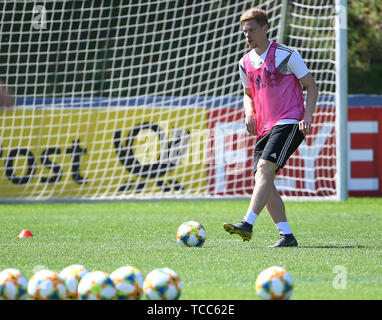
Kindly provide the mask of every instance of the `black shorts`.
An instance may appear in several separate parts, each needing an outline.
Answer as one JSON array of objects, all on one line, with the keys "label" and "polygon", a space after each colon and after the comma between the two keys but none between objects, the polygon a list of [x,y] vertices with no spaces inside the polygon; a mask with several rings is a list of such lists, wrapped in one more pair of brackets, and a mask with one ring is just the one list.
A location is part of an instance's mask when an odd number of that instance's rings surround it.
[{"label": "black shorts", "polygon": [[271,129],[272,130],[259,140],[257,142],[255,146],[254,155],[254,172],[258,171],[257,170],[257,166],[259,159],[268,160],[277,164],[279,168],[283,168],[286,162],[296,149],[297,149],[304,139],[304,136],[299,129],[299,124],[286,124],[284,125],[276,125]]}]

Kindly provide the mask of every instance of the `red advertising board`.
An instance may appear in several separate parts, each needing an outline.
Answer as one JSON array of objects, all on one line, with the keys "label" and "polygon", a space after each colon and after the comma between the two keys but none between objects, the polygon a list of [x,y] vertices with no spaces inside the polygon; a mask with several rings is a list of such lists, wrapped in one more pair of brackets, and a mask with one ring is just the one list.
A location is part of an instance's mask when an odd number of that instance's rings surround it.
[{"label": "red advertising board", "polygon": [[378,106],[369,106],[365,107],[353,107],[349,108],[349,120],[348,124],[349,140],[349,183],[348,187],[350,196],[382,196],[382,107]]}]

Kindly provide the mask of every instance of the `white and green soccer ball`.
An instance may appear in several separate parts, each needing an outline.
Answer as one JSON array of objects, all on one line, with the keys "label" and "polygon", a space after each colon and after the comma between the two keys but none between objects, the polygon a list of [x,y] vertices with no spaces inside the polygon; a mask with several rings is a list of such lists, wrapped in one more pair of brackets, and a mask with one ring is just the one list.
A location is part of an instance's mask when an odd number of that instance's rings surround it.
[{"label": "white and green soccer ball", "polygon": [[63,279],[68,291],[67,299],[78,299],[78,285],[83,276],[90,272],[89,271],[88,269],[82,265],[77,264],[73,264],[63,269],[59,274],[60,278]]},{"label": "white and green soccer ball", "polygon": [[292,277],[284,268],[277,266],[271,266],[260,273],[257,278],[255,286],[257,294],[263,299],[268,300],[288,300],[291,296],[293,292],[294,288],[294,281]]},{"label": "white and green soccer ball", "polygon": [[146,276],[143,287],[144,293],[149,300],[176,300],[180,297],[182,289],[182,283],[175,271],[171,269],[167,268],[160,268],[152,271]]},{"label": "white and green soccer ball", "polygon": [[38,300],[59,300],[66,299],[67,295],[67,290],[64,282],[59,276],[56,272],[49,270],[40,270],[32,276],[28,284],[28,293],[31,299]]},{"label": "white and green soccer ball", "polygon": [[125,266],[117,269],[109,275],[113,281],[115,285],[117,293],[116,294],[116,300],[138,300],[142,298],[143,293],[143,289],[144,277],[139,270],[132,266]]},{"label": "white and green soccer ball", "polygon": [[112,300],[116,298],[116,289],[114,283],[110,277],[106,272],[100,271],[93,271],[86,274],[80,281],[78,287],[78,291],[79,299],[84,300]]},{"label": "white and green soccer ball", "polygon": [[177,232],[177,241],[181,246],[186,247],[202,247],[206,239],[206,231],[204,227],[199,223],[195,221],[188,221],[183,223],[178,227]]},{"label": "white and green soccer ball", "polygon": [[28,287],[28,281],[26,277],[18,270],[13,268],[8,268],[0,271],[0,300],[23,300],[27,299],[28,295],[27,289]]}]

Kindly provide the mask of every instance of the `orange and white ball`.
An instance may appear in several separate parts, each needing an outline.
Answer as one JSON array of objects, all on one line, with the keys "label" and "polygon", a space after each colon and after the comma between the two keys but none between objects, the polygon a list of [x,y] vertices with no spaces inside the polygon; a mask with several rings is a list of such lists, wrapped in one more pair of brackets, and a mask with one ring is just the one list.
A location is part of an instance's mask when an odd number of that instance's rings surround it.
[{"label": "orange and white ball", "polygon": [[59,300],[66,299],[67,295],[67,290],[64,282],[59,276],[56,272],[49,270],[40,270],[32,276],[28,284],[28,293],[30,297],[35,300]]},{"label": "orange and white ball", "polygon": [[143,287],[144,277],[139,270],[132,266],[125,266],[119,268],[110,274],[110,277],[113,281],[115,285],[117,291],[116,298],[118,300],[138,300],[142,298],[143,292]]},{"label": "orange and white ball", "polygon": [[263,299],[268,300],[288,300],[291,296],[293,292],[294,288],[294,281],[292,277],[284,268],[277,266],[271,266],[260,273],[257,278],[255,286],[257,294]]},{"label": "orange and white ball", "polygon": [[77,264],[73,264],[63,269],[59,274],[60,278],[63,279],[64,282],[67,288],[68,293],[67,298],[70,299],[77,299],[78,297],[78,285],[83,276],[90,272],[87,268],[82,265]]},{"label": "orange and white ball", "polygon": [[149,300],[176,300],[180,297],[182,289],[182,283],[176,272],[171,269],[167,268],[160,268],[152,271],[146,276],[143,287],[144,293]]},{"label": "orange and white ball", "polygon": [[178,227],[177,232],[177,241],[181,246],[186,247],[202,247],[206,239],[206,231],[204,227],[199,223],[195,221],[188,221],[183,223]]},{"label": "orange and white ball", "polygon": [[28,287],[28,281],[26,277],[18,270],[13,268],[9,268],[1,271],[0,274],[0,300],[23,300],[27,299],[28,295],[27,289]]},{"label": "orange and white ball", "polygon": [[100,271],[93,271],[88,273],[81,279],[79,283],[78,288],[79,299],[84,300],[111,300],[115,299],[116,295],[116,289],[114,283],[110,277],[106,272]]}]

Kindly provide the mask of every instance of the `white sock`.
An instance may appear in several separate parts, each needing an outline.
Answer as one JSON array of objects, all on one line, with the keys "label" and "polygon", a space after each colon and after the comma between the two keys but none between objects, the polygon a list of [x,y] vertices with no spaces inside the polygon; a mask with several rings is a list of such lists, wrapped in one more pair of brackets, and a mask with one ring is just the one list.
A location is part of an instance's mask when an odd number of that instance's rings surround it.
[{"label": "white sock", "polygon": [[246,222],[252,225],[253,225],[256,220],[258,216],[253,210],[249,209],[248,210],[244,218],[242,219]]},{"label": "white sock", "polygon": [[276,226],[280,232],[281,233],[285,235],[287,234],[291,234],[292,233],[290,228],[288,222],[280,222],[276,224]]}]

